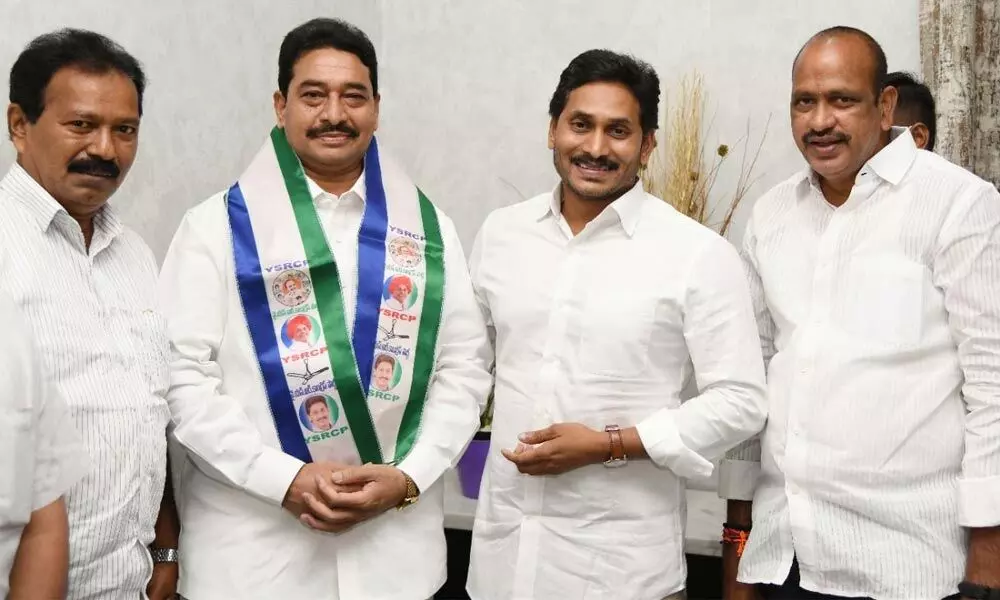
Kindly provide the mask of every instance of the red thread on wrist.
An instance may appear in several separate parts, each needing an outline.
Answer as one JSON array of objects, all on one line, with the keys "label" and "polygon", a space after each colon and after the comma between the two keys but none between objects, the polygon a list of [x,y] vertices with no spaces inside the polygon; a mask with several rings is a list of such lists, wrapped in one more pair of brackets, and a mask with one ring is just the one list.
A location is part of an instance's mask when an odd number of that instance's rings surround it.
[{"label": "red thread on wrist", "polygon": [[736,551],[737,557],[742,557],[747,542],[749,537],[749,532],[726,527],[723,530],[723,537],[722,542],[725,544],[729,544],[736,545]]}]

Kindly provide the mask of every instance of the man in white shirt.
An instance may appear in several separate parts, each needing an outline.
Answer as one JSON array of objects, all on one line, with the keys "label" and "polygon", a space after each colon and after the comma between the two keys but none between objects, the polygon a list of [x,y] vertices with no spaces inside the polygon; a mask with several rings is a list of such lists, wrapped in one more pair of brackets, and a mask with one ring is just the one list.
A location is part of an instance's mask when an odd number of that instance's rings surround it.
[{"label": "man in white shirt", "polygon": [[165,494],[168,409],[166,404],[168,348],[164,322],[155,299],[156,267],[152,254],[141,238],[122,224],[108,200],[122,182],[135,158],[145,78],[137,61],[114,42],[98,34],[79,30],[62,30],[34,39],[11,67],[8,130],[18,158],[0,184],[0,286],[21,308],[38,348],[44,374],[65,401],[92,460],[89,474],[68,492],[66,499],[71,530],[68,597],[75,600],[106,600],[141,597],[147,591],[154,600],[172,597],[178,571],[170,556],[176,546],[176,521],[169,492]]},{"label": "man in white shirt", "polygon": [[[753,528],[739,563],[739,581],[759,585],[764,598],[876,598],[882,600],[936,600],[944,597],[997,598],[1000,592],[1000,364],[1000,196],[990,184],[934,154],[917,149],[909,130],[891,127],[897,90],[884,86],[887,60],[878,44],[864,32],[840,26],[815,35],[794,61],[791,100],[791,129],[809,168],[775,187],[756,203],[744,240],[744,253],[768,374],[769,417],[760,448],[742,447],[721,470],[722,493],[731,500],[753,500],[752,522],[748,503],[730,503],[729,530]],[[730,598],[752,597],[755,591],[731,581],[742,532],[730,530],[726,547]]]},{"label": "man in white shirt", "polygon": [[0,342],[0,441],[4,446],[4,452],[0,452],[0,597],[21,600],[46,600],[65,597],[68,566],[69,534],[64,495],[87,471],[88,464],[86,451],[64,404],[44,380],[42,368],[31,342],[32,336],[12,302],[0,296],[0,331],[5,332]]},{"label": "man in white shirt", "polygon": [[[374,139],[379,103],[376,55],[369,37],[352,25],[334,19],[315,19],[291,31],[281,45],[275,108],[278,125],[236,184],[188,212],[172,244],[160,275],[173,349],[170,401],[177,439],[189,451],[178,502],[183,520],[181,593],[191,600],[314,598],[353,600],[423,600],[433,595],[446,579],[442,474],[455,463],[478,427],[479,405],[489,396],[491,349],[474,297],[463,252],[452,222],[426,199]],[[294,351],[279,343],[281,324],[292,314],[307,315],[320,330],[319,341],[309,351]],[[425,293],[405,315],[381,307],[388,277],[407,275]],[[305,404],[318,395],[326,398],[331,428],[316,432]],[[294,297],[278,293],[285,278],[301,282]]]},{"label": "man in white shirt", "polygon": [[[475,521],[468,589],[474,600],[574,598],[648,600],[683,597],[686,577],[684,549],[685,478],[712,474],[712,460],[758,431],[765,421],[764,377],[750,299],[736,250],[724,239],[644,191],[637,175],[653,150],[660,85],[655,72],[648,64],[605,50],[591,50],[575,58],[563,72],[550,104],[549,144],[561,182],[552,192],[492,213],[482,227],[470,260],[477,297],[496,344],[496,379],[492,445]],[[699,394],[682,403],[681,392],[693,376]]]}]

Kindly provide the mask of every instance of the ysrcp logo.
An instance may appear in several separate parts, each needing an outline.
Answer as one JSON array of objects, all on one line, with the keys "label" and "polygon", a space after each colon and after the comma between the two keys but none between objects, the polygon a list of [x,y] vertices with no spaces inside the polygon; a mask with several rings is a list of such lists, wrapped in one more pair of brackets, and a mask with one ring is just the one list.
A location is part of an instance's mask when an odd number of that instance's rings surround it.
[{"label": "ysrcp logo", "polygon": [[274,281],[272,285],[272,292],[276,300],[285,306],[294,307],[300,305],[310,298],[311,292],[311,282],[309,278],[303,271],[296,269],[290,269],[281,273]]},{"label": "ysrcp logo", "polygon": [[421,263],[423,257],[419,246],[416,241],[402,237],[394,237],[390,242],[388,248],[390,255],[396,264],[406,268],[413,268],[417,266]]}]

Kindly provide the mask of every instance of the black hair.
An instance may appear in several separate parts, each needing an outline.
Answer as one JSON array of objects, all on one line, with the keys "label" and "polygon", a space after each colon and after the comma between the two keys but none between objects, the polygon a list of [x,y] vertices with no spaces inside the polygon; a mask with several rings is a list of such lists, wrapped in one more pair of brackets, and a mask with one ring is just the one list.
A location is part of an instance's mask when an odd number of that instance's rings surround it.
[{"label": "black hair", "polygon": [[282,95],[287,97],[288,89],[293,76],[294,66],[301,57],[310,51],[322,48],[332,48],[354,54],[369,71],[373,94],[378,95],[377,59],[375,49],[371,41],[365,33],[354,25],[338,19],[326,18],[315,18],[295,28],[286,35],[280,47],[278,63],[278,88]]},{"label": "black hair", "polygon": [[902,72],[889,73],[886,79],[886,85],[896,88],[898,92],[897,111],[902,111],[912,118],[914,123],[918,121],[926,125],[928,132],[927,150],[933,151],[936,135],[936,109],[934,97],[929,88],[910,73]]},{"label": "black hair", "polygon": [[35,38],[25,47],[12,66],[9,81],[9,101],[19,106],[30,123],[35,123],[43,112],[46,89],[54,75],[61,69],[72,67],[94,73],[120,72],[131,80],[136,89],[140,117],[142,113],[142,103],[146,82],[145,76],[139,62],[119,45],[103,35],[87,30],[64,28]]},{"label": "black hair", "polygon": [[660,89],[659,78],[652,66],[631,56],[617,53],[603,49],[593,49],[582,53],[573,59],[563,71],[556,89],[549,103],[549,114],[552,119],[558,119],[567,104],[570,93],[576,89],[593,82],[616,82],[628,87],[639,103],[641,128],[644,134],[657,130]]},{"label": "black hair", "polygon": [[886,55],[880,44],[867,32],[853,27],[845,26],[835,26],[823,30],[812,36],[800,49],[793,63],[793,69],[803,51],[815,40],[846,35],[859,37],[865,42],[869,49],[874,65],[873,81],[872,82],[875,100],[877,103],[886,84],[888,71]]}]

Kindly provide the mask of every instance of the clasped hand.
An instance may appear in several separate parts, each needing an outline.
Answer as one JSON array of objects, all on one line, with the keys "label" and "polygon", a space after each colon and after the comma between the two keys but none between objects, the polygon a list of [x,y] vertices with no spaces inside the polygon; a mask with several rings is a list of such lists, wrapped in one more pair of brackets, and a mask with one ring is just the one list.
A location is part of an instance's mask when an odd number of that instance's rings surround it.
[{"label": "clasped hand", "polygon": [[302,523],[316,530],[332,533],[339,533],[399,505],[406,495],[406,480],[402,472],[393,466],[370,464],[354,467],[328,462],[306,464],[299,472],[288,491],[283,506],[298,517]]}]

